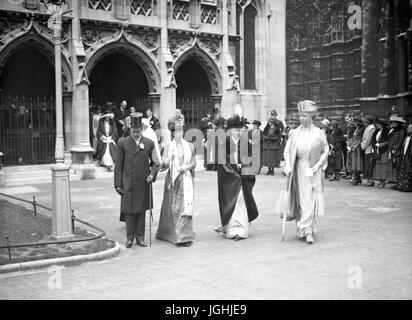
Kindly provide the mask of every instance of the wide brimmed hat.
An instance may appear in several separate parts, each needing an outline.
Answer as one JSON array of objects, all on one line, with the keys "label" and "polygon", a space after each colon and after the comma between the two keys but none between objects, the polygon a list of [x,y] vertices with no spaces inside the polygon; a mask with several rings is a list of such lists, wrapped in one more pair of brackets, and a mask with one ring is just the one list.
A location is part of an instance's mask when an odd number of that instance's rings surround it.
[{"label": "wide brimmed hat", "polygon": [[391,122],[393,122],[406,123],[406,122],[402,117],[398,116],[391,116],[389,120]]},{"label": "wide brimmed hat", "polygon": [[113,113],[109,111],[106,111],[102,113],[100,117],[101,118],[107,118],[105,117],[112,119],[114,118],[114,114]]},{"label": "wide brimmed hat", "polygon": [[306,113],[316,113],[318,110],[316,103],[310,100],[306,100],[298,102],[297,107],[299,112]]},{"label": "wide brimmed hat", "polygon": [[255,120],[251,123],[254,125],[256,125],[261,126],[261,122],[259,120]]},{"label": "wide brimmed hat", "polygon": [[334,120],[331,120],[330,123],[332,126],[337,127],[339,125],[338,121]]},{"label": "wide brimmed hat", "polygon": [[271,109],[271,116],[277,116],[277,111],[273,109],[272,111]]},{"label": "wide brimmed hat", "polygon": [[383,126],[387,126],[389,124],[388,121],[384,118],[378,118],[373,121],[377,124],[379,124]]},{"label": "wide brimmed hat", "polygon": [[374,118],[373,117],[369,115],[365,115],[362,119],[362,121],[366,123],[371,124],[374,122]]},{"label": "wide brimmed hat", "polygon": [[245,125],[244,118],[242,118],[238,115],[235,115],[228,119],[228,129],[241,128]]},{"label": "wide brimmed hat", "polygon": [[330,122],[328,119],[323,119],[321,122],[323,125],[328,127],[328,125],[329,127],[331,123]]},{"label": "wide brimmed hat", "polygon": [[291,118],[288,122],[291,124],[300,124],[300,120],[297,118]]},{"label": "wide brimmed hat", "polygon": [[135,112],[130,114],[131,120],[131,128],[134,129],[138,129],[142,128],[143,124],[142,122],[143,116],[143,114],[139,112]]},{"label": "wide brimmed hat", "polygon": [[362,125],[363,123],[362,119],[360,118],[353,118],[352,120],[354,125]]}]

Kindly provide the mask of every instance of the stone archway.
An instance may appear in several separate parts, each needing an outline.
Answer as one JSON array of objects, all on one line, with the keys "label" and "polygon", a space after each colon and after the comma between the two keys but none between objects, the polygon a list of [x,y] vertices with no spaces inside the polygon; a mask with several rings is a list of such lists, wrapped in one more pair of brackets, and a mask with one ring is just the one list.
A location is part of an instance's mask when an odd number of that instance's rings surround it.
[{"label": "stone archway", "polygon": [[147,79],[150,93],[160,93],[160,74],[156,63],[143,47],[133,41],[129,40],[122,30],[120,36],[116,39],[108,41],[102,40],[102,46],[95,45],[89,49],[86,55],[86,71],[90,76],[96,64],[105,57],[114,53],[121,53],[127,56],[136,62],[141,68]]}]

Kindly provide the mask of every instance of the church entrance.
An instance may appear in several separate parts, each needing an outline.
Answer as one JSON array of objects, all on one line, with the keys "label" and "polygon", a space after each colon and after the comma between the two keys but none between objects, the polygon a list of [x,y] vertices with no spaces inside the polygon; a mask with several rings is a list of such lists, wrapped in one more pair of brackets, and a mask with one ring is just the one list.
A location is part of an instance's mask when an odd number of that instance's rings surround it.
[{"label": "church entrance", "polygon": [[184,115],[187,128],[200,128],[201,124],[201,119],[205,116],[207,112],[213,112],[213,103],[210,96],[212,92],[210,82],[207,74],[202,66],[198,61],[192,58],[189,58],[180,65],[176,73],[176,80],[177,84],[176,95],[176,107],[181,109]]},{"label": "church entrance", "polygon": [[4,67],[0,72],[0,152],[4,152],[4,165],[45,164],[54,162],[55,154],[55,89],[54,66],[44,54],[33,46],[28,45],[15,52],[7,61]]},{"label": "church entrance", "polygon": [[149,88],[146,76],[138,63],[127,55],[120,52],[121,53],[111,53],[98,61],[91,71],[89,93],[90,101],[96,105],[100,105],[104,112],[106,102],[112,102],[114,106],[119,106],[122,100],[126,100],[129,107],[134,107],[137,112],[142,112],[151,105],[148,99]]}]

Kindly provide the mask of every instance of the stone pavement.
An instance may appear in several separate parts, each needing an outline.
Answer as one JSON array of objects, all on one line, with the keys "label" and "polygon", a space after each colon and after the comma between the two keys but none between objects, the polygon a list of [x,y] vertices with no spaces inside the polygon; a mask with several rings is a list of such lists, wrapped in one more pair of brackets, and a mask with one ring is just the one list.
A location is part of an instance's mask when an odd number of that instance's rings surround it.
[{"label": "stone pavement", "polygon": [[[272,211],[284,181],[278,170],[274,177],[259,175],[254,192],[261,216],[252,224],[252,236],[248,239],[236,242],[222,238],[212,229],[219,224],[216,172],[198,172],[195,180],[195,203],[194,226],[197,237],[195,244],[191,248],[173,246],[169,243],[154,239],[161,206],[164,183],[162,175],[154,185],[154,219],[152,247],[125,249],[125,225],[118,220],[119,198],[113,188],[113,182],[111,178],[85,181],[75,181],[71,183],[72,206],[77,216],[106,230],[108,237],[122,244],[122,251],[117,257],[107,260],[63,268],[60,273],[50,270],[38,270],[0,275],[0,299],[214,299],[412,299],[412,203],[411,194],[362,186],[350,186],[348,181],[326,182],[325,196],[326,202],[326,214],[321,221],[314,245],[309,245],[295,237],[295,222],[288,222],[286,242],[281,242],[281,219]],[[28,199],[34,194],[39,203],[51,206],[51,183],[15,190],[16,195]]]}]

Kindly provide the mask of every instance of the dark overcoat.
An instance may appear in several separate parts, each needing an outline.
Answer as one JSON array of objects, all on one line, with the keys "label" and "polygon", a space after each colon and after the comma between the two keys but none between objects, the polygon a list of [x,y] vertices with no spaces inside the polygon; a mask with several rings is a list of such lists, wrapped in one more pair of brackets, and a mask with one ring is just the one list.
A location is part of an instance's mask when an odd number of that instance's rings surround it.
[{"label": "dark overcoat", "polygon": [[[124,193],[121,197],[121,213],[120,220],[123,221],[123,213],[129,213],[134,214],[143,213],[149,209],[149,196],[153,199],[152,194],[149,193],[149,184],[145,181],[149,175],[153,175],[155,181],[160,163],[156,156],[154,143],[146,137],[142,136],[138,147],[132,135],[119,140],[114,175],[114,186],[123,188]],[[151,202],[151,208],[153,208],[153,201]],[[140,145],[144,146],[143,150]]]},{"label": "dark overcoat", "polygon": [[[231,137],[226,137],[226,164],[219,164],[217,169],[218,187],[218,193],[219,207],[222,226],[225,226],[230,220],[233,214],[240,191],[243,192],[249,222],[251,222],[258,217],[258,210],[252,191],[256,180],[255,175],[242,175],[235,162],[233,153],[231,154],[230,150],[235,150],[231,145],[233,142]],[[242,157],[240,153],[240,144],[238,147],[238,155],[239,163],[242,163]],[[251,163],[244,167],[251,167]]]},{"label": "dark overcoat", "polygon": [[[96,131],[97,144],[96,155],[97,159],[102,160],[103,157],[106,151],[107,146],[108,145],[100,140],[101,136],[111,137],[114,142],[116,142],[117,138],[117,129],[115,124],[113,120],[109,120],[110,127],[108,136],[106,136],[104,120],[102,117],[99,121],[97,130]],[[109,151],[111,156],[114,161],[116,157],[116,155],[117,149],[115,144],[111,143],[109,145]]]}]

